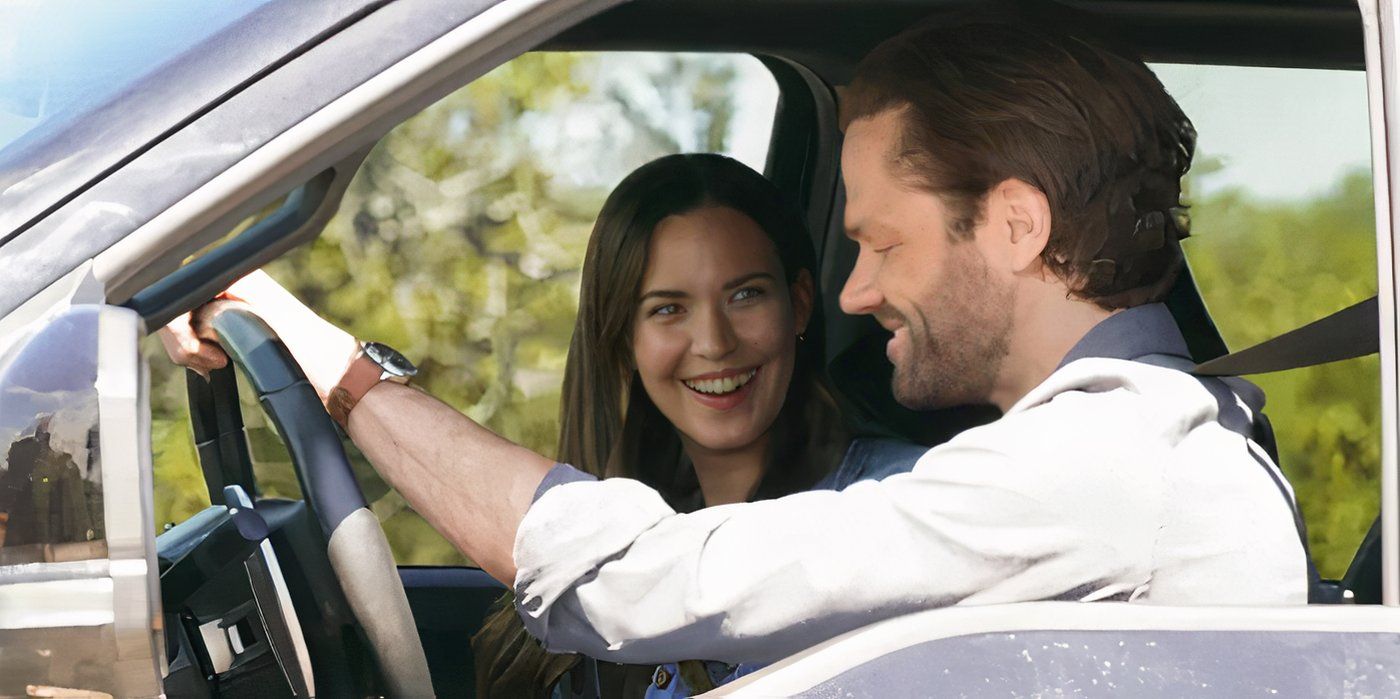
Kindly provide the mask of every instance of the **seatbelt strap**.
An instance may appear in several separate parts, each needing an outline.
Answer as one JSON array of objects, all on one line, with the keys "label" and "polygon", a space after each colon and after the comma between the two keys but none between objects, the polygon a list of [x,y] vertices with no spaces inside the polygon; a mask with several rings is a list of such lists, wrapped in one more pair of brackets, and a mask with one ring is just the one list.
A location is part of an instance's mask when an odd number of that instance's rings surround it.
[{"label": "seatbelt strap", "polygon": [[1379,351],[1379,310],[1377,296],[1365,300],[1304,326],[1246,349],[1197,365],[1191,373],[1200,376],[1236,376],[1266,373],[1299,368],[1373,354]]}]

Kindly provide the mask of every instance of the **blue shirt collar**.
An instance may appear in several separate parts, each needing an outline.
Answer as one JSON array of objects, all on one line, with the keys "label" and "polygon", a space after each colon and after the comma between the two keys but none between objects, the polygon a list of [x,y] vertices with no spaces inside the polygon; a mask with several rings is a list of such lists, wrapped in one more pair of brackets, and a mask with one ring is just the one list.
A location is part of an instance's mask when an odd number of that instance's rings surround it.
[{"label": "blue shirt collar", "polygon": [[[1156,355],[1169,355],[1184,358],[1189,364],[1191,355],[1178,325],[1165,304],[1154,303],[1123,310],[1103,320],[1090,330],[1064,357],[1057,370],[1078,359],[1091,358],[1107,358],[1136,361]],[[1214,396],[1219,404],[1221,422],[1225,426],[1248,437],[1253,434],[1252,418],[1242,413],[1235,403],[1242,401],[1256,414],[1265,406],[1265,397],[1261,389],[1248,381],[1237,377],[1201,378],[1202,383]]]},{"label": "blue shirt collar", "polygon": [[1099,322],[1068,352],[1057,368],[1061,368],[1075,360],[1092,357],[1133,360],[1150,355],[1164,354],[1189,358],[1190,354],[1184,338],[1168,308],[1163,303],[1152,303],[1123,310]]}]

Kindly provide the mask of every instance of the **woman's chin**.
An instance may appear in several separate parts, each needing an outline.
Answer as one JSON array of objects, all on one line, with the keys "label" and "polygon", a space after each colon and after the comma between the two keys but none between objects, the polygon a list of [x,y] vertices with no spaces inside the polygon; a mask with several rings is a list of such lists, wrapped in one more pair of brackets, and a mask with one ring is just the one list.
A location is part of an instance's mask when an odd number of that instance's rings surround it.
[{"label": "woman's chin", "polygon": [[763,431],[745,428],[740,430],[728,429],[706,429],[702,428],[686,432],[695,446],[710,452],[726,453],[743,451],[751,447],[763,437]]}]

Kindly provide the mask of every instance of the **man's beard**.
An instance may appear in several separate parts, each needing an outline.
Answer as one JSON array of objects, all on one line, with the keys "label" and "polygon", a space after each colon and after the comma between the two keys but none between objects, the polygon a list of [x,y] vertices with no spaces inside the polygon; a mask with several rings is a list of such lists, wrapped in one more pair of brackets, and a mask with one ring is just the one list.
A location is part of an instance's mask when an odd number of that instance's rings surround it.
[{"label": "man's beard", "polygon": [[985,262],[974,250],[972,254],[951,259],[946,279],[927,294],[909,316],[892,309],[886,311],[900,316],[907,334],[908,350],[903,361],[895,365],[892,387],[896,400],[910,409],[925,410],[962,405],[987,403],[1008,351],[1014,288],[999,285],[992,279]]}]

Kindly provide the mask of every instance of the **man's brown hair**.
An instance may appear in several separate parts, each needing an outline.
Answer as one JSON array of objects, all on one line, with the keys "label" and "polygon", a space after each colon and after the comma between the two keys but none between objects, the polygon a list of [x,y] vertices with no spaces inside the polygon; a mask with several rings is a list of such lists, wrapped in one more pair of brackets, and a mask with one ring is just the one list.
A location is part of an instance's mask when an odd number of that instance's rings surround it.
[{"label": "man's brown hair", "polygon": [[1180,201],[1180,180],[1190,166],[1196,140],[1193,126],[1153,73],[1135,56],[1051,23],[1022,19],[963,19],[918,25],[881,44],[862,62],[843,96],[841,126],[891,110],[902,110],[903,133],[891,164],[913,186],[941,195],[950,208],[950,229],[955,237],[966,238],[977,223],[986,194],[998,183],[1014,177],[1039,188],[1050,202],[1052,229],[1042,260],[1076,295],[1111,310],[1162,300],[1183,264],[1180,240],[1189,234],[1189,218]]}]

